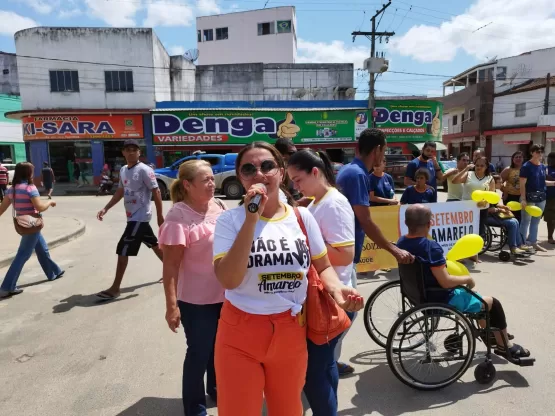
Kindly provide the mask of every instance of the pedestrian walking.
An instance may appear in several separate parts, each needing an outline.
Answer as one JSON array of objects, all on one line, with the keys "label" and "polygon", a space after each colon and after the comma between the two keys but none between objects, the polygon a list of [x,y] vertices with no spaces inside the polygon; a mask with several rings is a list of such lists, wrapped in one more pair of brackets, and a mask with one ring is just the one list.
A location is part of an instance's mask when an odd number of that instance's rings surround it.
[{"label": "pedestrian walking", "polygon": [[7,168],[0,163],[0,202],[2,202],[4,198],[7,188],[9,180],[9,174]]},{"label": "pedestrian walking", "polygon": [[55,176],[53,171],[48,162],[44,161],[43,164],[43,168],[41,171],[41,183],[47,195],[48,199],[52,199],[53,185],[55,182]]},{"label": "pedestrian walking", "polygon": [[83,162],[79,165],[81,165],[81,175],[82,185],[90,185],[90,183],[87,176],[89,172],[88,169],[88,164],[85,162]]},{"label": "pedestrian walking", "polygon": [[[205,393],[217,402],[216,377],[214,362],[214,346],[220,313],[224,299],[224,290],[216,278],[212,261],[214,232],[217,219],[227,208],[220,200],[214,198],[215,185],[214,178],[210,163],[202,160],[190,160],[180,165],[177,179],[173,183],[170,189],[171,198],[174,204],[168,213],[159,231],[159,243],[163,252],[163,278],[166,301],[166,320],[171,330],[177,332],[180,322],[183,326],[187,344],[186,354],[183,366],[182,395],[185,416],[207,416]],[[204,376],[206,372],[207,384],[205,391]]]},{"label": "pedestrian walking", "polygon": [[[313,265],[327,291],[341,308],[354,312],[362,308],[364,302],[356,290],[341,283],[330,264],[325,244],[315,219],[306,208],[301,207],[296,210],[290,205],[279,202],[279,190],[285,176],[285,164],[279,152],[266,142],[253,142],[242,149],[236,160],[236,174],[247,191],[244,205],[224,212],[218,219],[214,237],[214,267],[217,278],[226,290],[216,340],[215,362],[218,387],[218,413],[223,416],[260,416],[264,397],[269,415],[301,415],[303,410],[301,395],[307,371],[307,332],[302,309],[307,296],[309,267]],[[300,225],[300,220],[305,224],[306,235]]]},{"label": "pedestrian walking", "polygon": [[[292,155],[288,164],[288,174],[297,189],[304,195],[309,195],[315,197],[307,208],[318,224],[325,243],[331,264],[341,282],[346,286],[356,288],[356,273],[353,262],[354,256],[354,214],[348,200],[335,187],[335,177],[332,164],[325,152],[316,152],[306,148]],[[337,392],[339,376],[354,373],[354,368],[348,364],[339,362],[342,341],[349,329],[322,345],[318,345],[307,339],[308,363],[304,392],[311,407],[314,416],[337,415]],[[347,312],[349,318],[354,321],[355,313]]]},{"label": "pedestrian walking", "polygon": [[150,221],[152,216],[151,201],[153,195],[156,208],[158,225],[161,226],[164,221],[161,195],[158,186],[154,173],[148,166],[139,161],[140,153],[139,143],[135,140],[131,139],[125,141],[122,153],[127,163],[121,168],[119,176],[119,187],[109,202],[97,215],[98,220],[102,221],[107,212],[123,198],[127,221],[127,226],[117,246],[116,252],[118,256],[115,278],[111,287],[98,293],[98,297],[104,300],[111,300],[119,297],[122,280],[128,264],[128,258],[137,256],[142,243],[153,250],[160,260],[162,260],[162,252],[158,245],[158,240],[150,225]]},{"label": "pedestrian walking", "polygon": [[77,186],[80,187],[83,185],[79,183],[79,179],[81,176],[81,171],[80,164],[75,160],[73,163],[74,168],[73,173],[73,178]]},{"label": "pedestrian walking", "polygon": [[[39,227],[35,232],[22,235],[17,253],[8,270],[0,287],[0,299],[22,293],[23,289],[17,287],[17,282],[24,266],[34,251],[43,270],[48,280],[53,281],[63,276],[65,272],[51,259],[47,244],[42,235]],[[7,191],[7,196],[0,206],[0,217],[12,204],[12,210],[15,222],[19,216],[29,216],[37,219],[41,217],[41,213],[57,204],[53,201],[41,201],[39,193],[36,186],[32,184],[34,167],[29,161],[16,164],[11,188]]]}]

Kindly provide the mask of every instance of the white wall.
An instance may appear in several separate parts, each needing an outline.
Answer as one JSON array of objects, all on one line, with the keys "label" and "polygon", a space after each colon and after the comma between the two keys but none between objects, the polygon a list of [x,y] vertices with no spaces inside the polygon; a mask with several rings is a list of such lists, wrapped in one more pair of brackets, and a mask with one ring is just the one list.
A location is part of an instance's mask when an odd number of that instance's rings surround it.
[{"label": "white wall", "polygon": [[[0,52],[0,94],[15,95],[19,95],[19,86],[17,66],[17,62],[15,54],[7,53]],[[7,74],[4,74],[4,70],[8,72]]]},{"label": "white wall", "polygon": [[[277,7],[258,10],[203,17],[197,17],[197,32],[199,29],[203,40],[203,29],[214,29],[214,41],[198,42],[199,56],[198,65],[206,65],[248,63],[294,63],[296,59],[296,20],[294,7]],[[274,34],[258,36],[258,23],[273,22],[275,26],[277,20],[292,20],[292,33],[277,33],[277,26]],[[228,27],[228,39],[222,40],[216,40],[216,28]]]},{"label": "white wall", "polygon": [[[536,90],[496,97],[494,100],[493,119],[492,128],[516,125],[537,124],[540,115],[543,114],[543,108],[545,96],[545,89],[541,88]],[[515,105],[519,103],[526,103],[526,114],[522,117],[515,117]],[[550,101],[549,114],[555,114],[555,103],[551,97],[555,97],[555,92],[550,93]]]},{"label": "white wall", "polygon": [[152,39],[153,45],[152,49],[153,53],[154,80],[155,96],[155,101],[166,101],[171,100],[170,69],[170,58],[167,52],[155,33],[152,33]]},{"label": "white wall", "polygon": [[[22,109],[53,108],[88,108],[92,109],[113,108],[155,108],[153,41],[152,29],[84,28],[46,28],[40,27],[20,31],[15,34],[15,39],[22,104]],[[78,70],[80,92],[50,92],[49,70]],[[116,92],[106,93],[104,70],[133,70],[134,93]],[[169,97],[169,73],[166,81],[160,81],[160,85],[164,84]],[[82,63],[87,62],[119,64],[119,66]],[[26,58],[22,56],[41,57],[46,59]]]},{"label": "white wall", "polygon": [[192,63],[180,55],[170,57],[171,65],[170,79],[171,87],[171,101],[195,101],[195,78],[196,66]]},{"label": "white wall", "polygon": [[[495,93],[498,94],[524,82],[528,79],[541,78],[546,77],[547,73],[551,72],[552,76],[555,76],[555,48],[548,48],[527,53],[512,57],[499,59],[497,63],[497,68],[502,67],[507,67],[507,80],[495,81]],[[510,80],[514,75],[514,81]]]},{"label": "white wall", "polygon": [[[448,113],[444,113],[443,118],[443,128],[447,127],[448,132],[443,134],[454,134],[462,132],[462,116],[465,112],[465,107],[459,108],[451,108]],[[456,114],[457,118],[457,125],[453,125],[453,118]]]}]

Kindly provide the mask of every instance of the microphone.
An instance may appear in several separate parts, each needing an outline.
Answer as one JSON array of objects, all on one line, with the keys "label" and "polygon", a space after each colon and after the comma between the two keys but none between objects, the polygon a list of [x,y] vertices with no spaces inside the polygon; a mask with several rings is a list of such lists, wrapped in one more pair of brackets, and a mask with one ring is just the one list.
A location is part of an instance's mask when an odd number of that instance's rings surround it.
[{"label": "microphone", "polygon": [[[247,208],[249,212],[254,213],[258,212],[259,207],[263,196],[262,194],[256,194],[251,200],[248,205]],[[266,192],[267,189],[265,185],[261,183],[255,185],[259,187],[259,188],[265,192]]]}]

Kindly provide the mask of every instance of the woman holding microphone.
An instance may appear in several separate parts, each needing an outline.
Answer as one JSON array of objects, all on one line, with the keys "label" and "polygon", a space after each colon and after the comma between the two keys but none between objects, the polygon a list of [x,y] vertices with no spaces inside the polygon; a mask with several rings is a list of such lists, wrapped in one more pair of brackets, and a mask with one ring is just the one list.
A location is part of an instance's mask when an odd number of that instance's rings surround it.
[{"label": "woman holding microphone", "polygon": [[355,289],[341,283],[328,258],[326,246],[314,217],[304,208],[297,209],[307,231],[308,242],[299,224],[293,206],[279,202],[279,191],[285,176],[285,166],[282,158],[275,148],[264,142],[254,142],[244,147],[236,159],[236,172],[247,192],[244,205],[224,212],[217,221],[214,242],[214,265],[217,278],[226,290],[216,341],[216,373],[218,381],[218,411],[221,416],[260,416],[264,396],[269,415],[301,415],[303,410],[301,399],[307,368],[306,328],[301,311],[307,295],[307,273],[311,264],[315,267],[326,289],[341,308],[352,313],[362,308],[363,300]]}]

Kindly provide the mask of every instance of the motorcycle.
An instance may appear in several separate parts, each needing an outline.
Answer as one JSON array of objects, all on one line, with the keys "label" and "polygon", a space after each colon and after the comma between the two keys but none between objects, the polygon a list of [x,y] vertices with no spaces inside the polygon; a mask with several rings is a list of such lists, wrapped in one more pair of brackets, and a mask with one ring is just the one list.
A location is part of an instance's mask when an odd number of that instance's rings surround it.
[{"label": "motorcycle", "polygon": [[99,185],[96,196],[98,196],[102,194],[105,195],[110,194],[112,190],[114,183],[112,179],[109,175],[104,174]]}]

